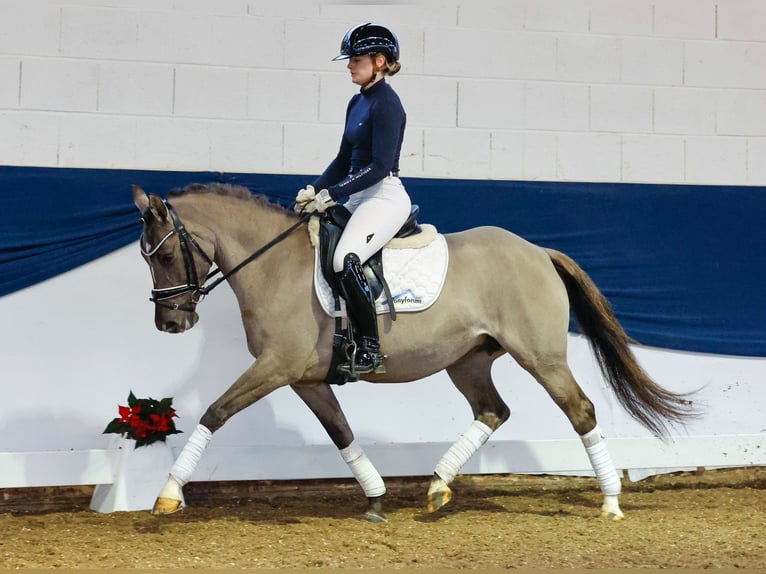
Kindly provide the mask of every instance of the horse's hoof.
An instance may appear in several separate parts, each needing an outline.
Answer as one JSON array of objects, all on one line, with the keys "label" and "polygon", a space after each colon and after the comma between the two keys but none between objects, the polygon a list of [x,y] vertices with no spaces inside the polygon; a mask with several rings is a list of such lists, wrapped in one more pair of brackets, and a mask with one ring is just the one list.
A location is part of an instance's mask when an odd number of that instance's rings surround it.
[{"label": "horse's hoof", "polygon": [[428,499],[427,508],[427,512],[434,512],[449,503],[452,497],[452,492],[447,483],[435,473],[428,488],[427,499]]},{"label": "horse's hoof", "polygon": [[602,511],[601,513],[601,517],[607,519],[611,521],[620,521],[624,519],[624,515],[620,512],[619,514],[612,512]]},{"label": "horse's hoof", "polygon": [[388,519],[386,518],[384,514],[376,511],[369,510],[365,514],[365,518],[368,522],[373,523],[388,523]]},{"label": "horse's hoof", "polygon": [[438,510],[450,502],[452,497],[452,492],[449,488],[445,491],[430,493],[428,497],[427,511],[431,513]]},{"label": "horse's hoof", "polygon": [[618,497],[614,495],[609,495],[604,497],[604,501],[601,508],[601,517],[613,521],[621,521],[625,516],[619,506]]},{"label": "horse's hoof", "polygon": [[182,501],[158,496],[152,509],[151,514],[156,515],[163,515],[172,514],[183,509],[184,505]]}]

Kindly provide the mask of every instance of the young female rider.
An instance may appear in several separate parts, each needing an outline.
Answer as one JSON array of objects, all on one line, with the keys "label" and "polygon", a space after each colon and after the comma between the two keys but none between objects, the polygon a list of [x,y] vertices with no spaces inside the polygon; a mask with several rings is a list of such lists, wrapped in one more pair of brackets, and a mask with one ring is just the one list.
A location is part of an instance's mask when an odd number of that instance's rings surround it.
[{"label": "young female rider", "polygon": [[[364,262],[384,246],[397,232],[410,214],[411,201],[398,176],[400,151],[407,118],[399,98],[384,78],[399,71],[399,47],[397,37],[387,27],[368,23],[351,28],[342,40],[340,54],[333,60],[347,60],[352,82],[360,86],[360,92],[351,98],[347,108],[345,128],[338,154],[320,177],[297,194],[295,211],[324,211],[341,200],[346,199],[345,206],[352,214],[334,254],[333,264],[352,324],[359,335],[355,369],[358,373],[385,372],[378,334],[377,317],[370,290],[361,267]],[[349,373],[352,365],[346,363],[338,367],[339,372]]]}]

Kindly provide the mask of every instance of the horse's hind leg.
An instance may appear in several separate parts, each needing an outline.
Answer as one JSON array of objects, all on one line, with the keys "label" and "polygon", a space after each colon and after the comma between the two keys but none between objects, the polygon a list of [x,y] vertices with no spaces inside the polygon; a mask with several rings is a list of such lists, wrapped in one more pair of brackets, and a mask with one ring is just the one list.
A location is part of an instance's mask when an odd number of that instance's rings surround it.
[{"label": "horse's hind leg", "polygon": [[619,506],[618,498],[621,491],[621,481],[607,448],[603,433],[597,423],[594,407],[574,378],[563,353],[554,360],[539,361],[532,364],[522,364],[543,386],[570,421],[576,431],[580,436],[600,486],[604,499],[601,510],[603,516],[613,520],[621,520],[624,516]]},{"label": "horse's hind leg", "polygon": [[325,429],[365,493],[368,500],[368,508],[365,514],[366,519],[371,522],[388,522],[382,510],[382,499],[386,491],[385,485],[381,476],[366,455],[361,447],[355,442],[353,433],[330,386],[324,383],[319,383],[315,385],[293,385],[293,389],[315,415]]},{"label": "horse's hind leg", "polygon": [[427,511],[432,512],[448,503],[452,496],[449,485],[462,467],[488,439],[492,433],[510,417],[510,411],[497,392],[491,378],[491,364],[498,355],[499,347],[494,342],[487,348],[477,349],[453,365],[447,368],[447,372],[455,386],[467,399],[473,411],[474,420],[469,428],[448,450],[437,464],[428,491]]}]

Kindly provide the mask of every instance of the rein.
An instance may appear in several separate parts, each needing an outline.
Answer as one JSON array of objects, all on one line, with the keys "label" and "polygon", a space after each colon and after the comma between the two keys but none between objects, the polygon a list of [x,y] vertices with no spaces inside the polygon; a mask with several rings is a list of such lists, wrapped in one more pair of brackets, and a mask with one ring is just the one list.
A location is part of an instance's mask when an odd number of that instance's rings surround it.
[{"label": "rein", "polygon": [[[289,236],[311,216],[307,213],[301,214],[298,221],[257,250],[229,271],[208,285],[204,284],[223,271],[218,268],[208,273],[201,286],[198,277],[191,247],[195,248],[210,266],[215,264],[184,226],[171,204],[166,201],[165,204],[175,228],[167,233],[153,249],[146,251],[142,240],[140,246],[143,254],[148,257],[154,254],[165,241],[174,234],[178,235],[181,252],[183,257],[186,274],[186,285],[151,290],[150,300],[156,304],[173,310],[194,311],[194,307],[200,299],[210,293],[213,289]],[[192,293],[190,304],[184,305],[164,303],[168,300],[187,293]]]}]

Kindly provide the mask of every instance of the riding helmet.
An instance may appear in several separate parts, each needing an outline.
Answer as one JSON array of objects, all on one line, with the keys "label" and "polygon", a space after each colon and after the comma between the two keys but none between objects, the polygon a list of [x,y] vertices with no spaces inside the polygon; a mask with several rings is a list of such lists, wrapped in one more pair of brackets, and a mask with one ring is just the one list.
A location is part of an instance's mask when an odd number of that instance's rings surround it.
[{"label": "riding helmet", "polygon": [[340,54],[333,59],[333,61],[347,59],[356,56],[368,54],[381,53],[385,54],[389,62],[397,62],[399,58],[399,43],[395,34],[385,26],[370,23],[366,23],[352,28],[346,33],[341,43]]}]

